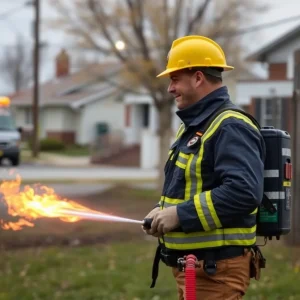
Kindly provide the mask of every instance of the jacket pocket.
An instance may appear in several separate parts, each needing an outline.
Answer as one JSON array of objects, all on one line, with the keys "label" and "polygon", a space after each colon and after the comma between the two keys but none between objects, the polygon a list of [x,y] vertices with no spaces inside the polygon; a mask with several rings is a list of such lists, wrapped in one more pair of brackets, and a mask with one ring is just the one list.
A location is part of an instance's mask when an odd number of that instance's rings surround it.
[{"label": "jacket pocket", "polygon": [[179,176],[176,177],[181,177],[185,176],[185,171],[188,165],[193,157],[198,151],[198,149],[196,148],[190,148],[185,146],[185,147],[180,148],[180,150],[175,163],[175,172],[176,174],[177,172]]}]

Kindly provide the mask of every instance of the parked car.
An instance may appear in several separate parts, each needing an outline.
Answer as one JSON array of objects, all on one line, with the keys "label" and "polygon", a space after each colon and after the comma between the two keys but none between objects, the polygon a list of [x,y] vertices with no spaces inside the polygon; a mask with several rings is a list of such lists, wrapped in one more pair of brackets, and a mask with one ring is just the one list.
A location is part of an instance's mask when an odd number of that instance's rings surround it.
[{"label": "parked car", "polygon": [[6,158],[10,160],[13,166],[16,166],[20,164],[20,149],[21,135],[22,129],[16,127],[10,108],[10,99],[7,97],[0,97],[0,161],[2,162],[3,159]]}]

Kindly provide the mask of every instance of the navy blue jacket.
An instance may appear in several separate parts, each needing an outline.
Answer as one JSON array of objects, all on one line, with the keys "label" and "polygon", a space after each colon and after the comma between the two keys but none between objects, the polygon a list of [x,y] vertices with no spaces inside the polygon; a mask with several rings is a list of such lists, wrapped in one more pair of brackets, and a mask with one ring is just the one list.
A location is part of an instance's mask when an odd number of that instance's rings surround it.
[{"label": "navy blue jacket", "polygon": [[[201,164],[202,182],[202,191],[211,191],[211,196],[214,208],[223,228],[243,227],[248,215],[260,205],[263,196],[264,168],[264,141],[259,131],[240,119],[231,117],[223,121],[211,138],[205,142],[204,155]],[[187,143],[195,136],[195,132],[202,130],[209,119],[224,103],[230,103],[227,87],[221,87],[188,108],[178,111],[177,114],[185,126],[185,131],[172,147],[173,154],[178,156],[180,151],[185,152],[187,148]],[[169,159],[165,168],[165,181],[162,195],[174,199],[180,199],[184,197],[185,182],[180,168],[176,168],[174,161]],[[185,201],[176,205],[182,231],[186,233],[204,231],[195,207],[194,201]],[[255,225],[250,223],[247,227]]]}]

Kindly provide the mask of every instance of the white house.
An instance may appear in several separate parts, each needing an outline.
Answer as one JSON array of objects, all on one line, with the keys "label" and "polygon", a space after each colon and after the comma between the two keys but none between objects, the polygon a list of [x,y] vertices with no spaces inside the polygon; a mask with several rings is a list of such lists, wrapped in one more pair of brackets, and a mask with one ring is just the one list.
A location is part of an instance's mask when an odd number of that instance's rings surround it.
[{"label": "white house", "polygon": [[300,49],[300,26],[297,27],[249,56],[247,60],[254,62],[263,64],[264,67],[268,69],[268,74],[267,78],[254,80],[250,79],[240,80],[237,85],[237,104],[243,107],[256,117],[262,126],[271,125],[284,129],[290,132],[291,128],[291,100],[293,93],[294,56],[295,51]]},{"label": "white house", "polygon": [[[95,140],[99,134],[99,131],[104,131],[106,126],[109,132],[117,133],[121,136],[120,130],[124,128],[125,122],[124,106],[122,100],[122,96],[117,87],[98,79],[103,77],[107,78],[115,76],[118,70],[114,64],[107,64],[90,66],[73,74],[69,74],[69,66],[68,57],[65,52],[61,52],[57,59],[56,72],[56,77],[48,82],[41,84],[39,96],[39,138],[52,137],[63,141],[66,143],[75,143],[81,145],[89,144]],[[21,126],[25,132],[30,133],[33,127],[32,116],[32,106],[33,98],[32,89],[27,89],[11,96],[11,105],[14,113],[17,126]]]}]

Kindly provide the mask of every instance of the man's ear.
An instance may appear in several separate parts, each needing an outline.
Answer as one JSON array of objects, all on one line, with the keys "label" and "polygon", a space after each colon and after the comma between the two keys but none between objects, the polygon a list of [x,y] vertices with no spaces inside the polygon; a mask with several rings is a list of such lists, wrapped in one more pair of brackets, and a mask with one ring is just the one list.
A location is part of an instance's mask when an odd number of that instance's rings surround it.
[{"label": "man's ear", "polygon": [[202,84],[205,78],[204,74],[202,73],[204,72],[198,71],[195,73],[196,85],[197,86],[198,86]]}]

